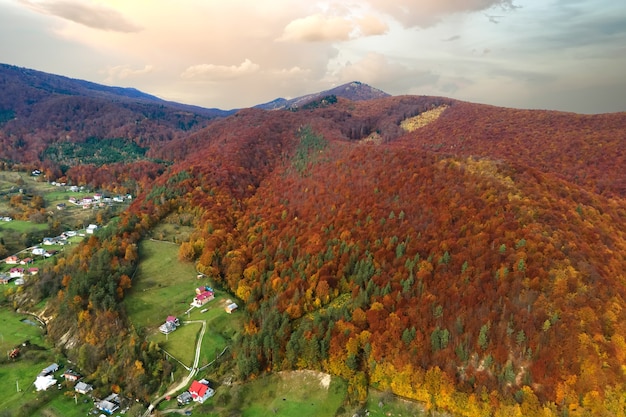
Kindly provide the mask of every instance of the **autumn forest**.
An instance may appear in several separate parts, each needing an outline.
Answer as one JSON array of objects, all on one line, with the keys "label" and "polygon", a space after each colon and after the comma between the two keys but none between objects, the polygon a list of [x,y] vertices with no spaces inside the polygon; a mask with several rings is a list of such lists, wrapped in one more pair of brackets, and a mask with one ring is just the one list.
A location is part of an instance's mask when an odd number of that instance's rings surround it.
[{"label": "autumn forest", "polygon": [[[136,196],[131,206],[104,229],[46,268],[14,303],[27,307],[45,300],[49,337],[88,373],[134,397],[147,398],[169,374],[170,362],[128,320],[122,301],[132,286],[131,274],[138,260],[137,244],[168,215],[187,219],[194,232],[179,246],[178,257],[213,279],[242,303],[245,325],[230,360],[237,378],[243,381],[281,370],[314,368],[348,380],[349,403],[364,402],[369,386],[421,402],[427,410],[441,410],[460,416],[624,416],[626,411],[626,258],[626,114],[583,115],[545,111],[508,109],[427,96],[398,96],[356,101],[334,96],[317,97],[309,106],[279,110],[245,109],[232,114],[196,113],[191,108],[173,108],[144,97],[112,98],[80,92],[65,95],[58,86],[46,93],[35,85],[43,111],[27,107],[37,121],[14,116],[25,109],[5,98],[0,109],[0,155],[4,169],[23,170],[41,168],[50,178]],[[25,99],[16,93],[11,101],[23,104]]]}]

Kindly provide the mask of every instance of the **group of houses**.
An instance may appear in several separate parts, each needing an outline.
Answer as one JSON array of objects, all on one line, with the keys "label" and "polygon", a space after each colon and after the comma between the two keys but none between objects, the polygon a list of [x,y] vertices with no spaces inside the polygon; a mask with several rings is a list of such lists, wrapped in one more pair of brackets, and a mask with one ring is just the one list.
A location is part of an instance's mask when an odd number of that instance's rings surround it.
[{"label": "group of houses", "polygon": [[17,265],[9,269],[8,273],[0,273],[0,284],[7,284],[15,279],[15,285],[23,285],[25,277],[35,275],[40,271],[37,267],[28,267],[33,261],[33,259],[28,257],[23,259],[21,259],[13,255],[4,259],[4,262],[9,265]]},{"label": "group of houses", "polygon": [[[68,198],[68,202],[77,206],[80,206],[86,209],[94,207],[104,207],[113,203],[121,203],[132,200],[132,196],[129,194],[122,196],[106,197],[99,193],[96,193],[91,196],[81,197],[83,198],[71,197]],[[70,187],[70,191],[78,192],[79,189],[74,190],[74,187]]]},{"label": "group of houses", "polygon": [[[37,391],[44,391],[58,382],[54,375],[61,367],[56,363],[53,363],[42,370],[38,375],[34,383],[35,387]],[[78,373],[68,368],[61,376],[66,381],[76,383],[74,387],[74,392],[81,394],[87,394],[93,390],[93,386],[79,380],[83,377]]]},{"label": "group of houses", "polygon": [[215,393],[214,389],[210,387],[210,382],[204,379],[198,380],[194,380],[188,390],[182,393],[177,397],[177,401],[179,405],[187,405],[192,401],[197,402],[201,404],[209,398],[211,398]]}]

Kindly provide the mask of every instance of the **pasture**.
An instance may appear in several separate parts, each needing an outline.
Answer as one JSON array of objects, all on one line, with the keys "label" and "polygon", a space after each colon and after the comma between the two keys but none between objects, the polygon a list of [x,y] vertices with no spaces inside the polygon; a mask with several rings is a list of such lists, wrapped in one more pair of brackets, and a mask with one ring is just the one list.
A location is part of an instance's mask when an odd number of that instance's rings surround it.
[{"label": "pasture", "polygon": [[263,377],[242,386],[242,391],[239,398],[242,417],[275,417],[302,417],[335,416],[340,410],[345,399],[347,391],[347,385],[343,380],[324,374],[312,371],[295,371],[291,372],[283,372]]}]

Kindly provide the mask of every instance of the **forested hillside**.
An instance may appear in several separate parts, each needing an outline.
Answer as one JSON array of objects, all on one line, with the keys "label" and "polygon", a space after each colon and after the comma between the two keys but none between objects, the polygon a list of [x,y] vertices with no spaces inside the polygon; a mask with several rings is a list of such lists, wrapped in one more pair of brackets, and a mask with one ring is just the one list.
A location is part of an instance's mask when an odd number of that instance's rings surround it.
[{"label": "forested hillside", "polygon": [[[132,285],[128,277],[137,257],[136,243],[168,213],[192,214],[195,230],[178,253],[245,303],[245,335],[233,351],[238,377],[243,380],[274,370],[316,368],[344,377],[350,383],[350,401],[363,401],[370,385],[461,415],[624,415],[626,340],[625,278],[626,218],[621,160],[625,148],[626,114],[592,116],[495,108],[434,97],[405,96],[360,102],[344,100],[294,111],[243,110],[190,135],[178,137],[151,151],[152,157],[174,161],[173,165],[135,173],[139,195],[129,212],[41,276],[35,301],[49,295],[50,332],[86,370],[134,395],[145,396],[168,371],[158,357],[158,347],[148,346],[128,324],[119,302]],[[75,167],[67,172],[67,180],[81,184],[96,180],[108,188],[122,187],[130,174],[121,169]],[[422,115],[410,133],[401,122]]]},{"label": "forested hillside", "polygon": [[[62,165],[70,166],[67,161],[50,158],[44,153],[49,146],[60,143],[66,146],[83,143],[89,139],[117,139],[148,148],[206,126],[210,120],[232,113],[216,109],[209,109],[168,102],[136,90],[105,86],[0,63],[0,160],[35,164],[48,170],[51,176],[59,176]],[[78,161],[84,164],[89,161]]]}]

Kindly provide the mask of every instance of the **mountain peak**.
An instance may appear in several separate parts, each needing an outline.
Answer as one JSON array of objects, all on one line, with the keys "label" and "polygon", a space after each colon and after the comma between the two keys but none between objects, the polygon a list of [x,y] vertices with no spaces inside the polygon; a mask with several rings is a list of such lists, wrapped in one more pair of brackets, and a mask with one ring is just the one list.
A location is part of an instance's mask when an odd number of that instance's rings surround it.
[{"label": "mountain peak", "polygon": [[352,81],[324,91],[309,94],[291,99],[278,98],[269,102],[258,105],[254,107],[269,110],[275,110],[301,107],[314,101],[330,96],[340,97],[354,101],[363,101],[387,97],[391,95],[359,81]]}]

